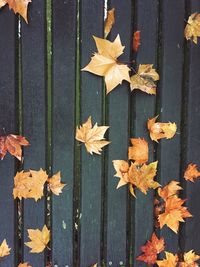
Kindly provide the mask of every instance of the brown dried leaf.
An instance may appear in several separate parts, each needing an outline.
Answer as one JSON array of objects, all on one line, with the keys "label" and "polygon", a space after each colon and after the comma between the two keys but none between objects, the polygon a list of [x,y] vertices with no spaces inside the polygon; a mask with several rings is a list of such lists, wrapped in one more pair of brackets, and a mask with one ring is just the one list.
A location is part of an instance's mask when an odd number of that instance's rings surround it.
[{"label": "brown dried leaf", "polygon": [[106,18],[104,31],[105,37],[106,38],[110,32],[112,28],[114,23],[115,23],[115,8],[110,9],[112,10],[108,10],[107,14],[107,18]]},{"label": "brown dried leaf", "polygon": [[188,165],[186,171],[185,169],[184,176],[185,180],[188,180],[192,182],[196,182],[195,181],[199,176],[200,178],[200,173],[197,168],[197,164],[192,164],[192,163]]},{"label": "brown dried leaf", "polygon": [[133,38],[133,51],[136,52],[138,51],[140,45],[141,45],[140,41],[141,39],[140,35],[140,31],[136,31],[135,33],[134,31]]},{"label": "brown dried leaf", "polygon": [[165,200],[170,197],[177,194],[179,190],[182,190],[182,187],[179,186],[180,183],[176,181],[172,181],[164,187],[162,188],[158,188],[158,195]]}]

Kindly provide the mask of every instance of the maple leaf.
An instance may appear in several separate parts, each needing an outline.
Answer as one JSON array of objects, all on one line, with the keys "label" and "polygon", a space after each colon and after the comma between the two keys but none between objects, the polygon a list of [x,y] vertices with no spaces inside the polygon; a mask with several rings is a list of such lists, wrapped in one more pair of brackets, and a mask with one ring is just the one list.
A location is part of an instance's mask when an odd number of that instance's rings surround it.
[{"label": "maple leaf", "polygon": [[4,239],[0,246],[0,258],[3,257],[8,256],[10,253],[11,247],[10,249],[7,243],[6,239]]},{"label": "maple leaf", "polygon": [[114,23],[115,23],[115,8],[110,9],[112,10],[108,10],[107,14],[107,18],[106,18],[104,31],[105,37],[106,38],[110,32],[112,28]]},{"label": "maple leaf", "polygon": [[188,181],[194,182],[200,175],[200,173],[197,168],[197,164],[192,164],[192,163],[188,165],[186,171],[185,169],[184,176],[185,180],[190,180]]},{"label": "maple leaf", "polygon": [[187,210],[187,207],[182,206],[186,200],[183,200],[178,197],[175,194],[174,196],[168,197],[166,200],[165,205],[165,209],[164,213],[163,213],[158,216],[158,220],[160,224],[160,228],[161,228],[165,225],[167,225],[170,229],[176,233],[178,232],[179,224],[179,222],[184,222],[184,218],[191,217],[192,217],[191,213]]},{"label": "maple leaf", "polygon": [[131,91],[135,90],[133,89],[138,89],[148,94],[156,94],[156,88],[155,81],[159,80],[159,76],[157,72],[153,69],[153,65],[151,64],[140,64],[138,70],[136,74],[131,77],[131,81],[130,86]]},{"label": "maple leaf", "polygon": [[84,143],[88,152],[91,154],[95,153],[97,154],[101,154],[102,148],[110,143],[109,141],[105,141],[104,135],[109,126],[98,126],[97,123],[92,127],[92,125],[91,116],[90,116],[87,121],[81,125],[79,129],[77,126],[76,133],[76,139]]},{"label": "maple leaf", "polygon": [[39,199],[44,195],[43,190],[44,192],[44,185],[48,178],[47,172],[41,169],[38,171],[31,170],[26,172],[22,171],[16,174],[14,178],[14,186],[13,193],[14,199],[18,197],[19,199],[24,198],[34,198],[36,202]]},{"label": "maple leaf", "polygon": [[138,261],[142,261],[148,264],[149,265],[155,264],[157,259],[157,254],[158,254],[163,251],[165,247],[164,243],[164,239],[162,236],[159,240],[159,237],[158,239],[155,233],[153,233],[150,241],[149,239],[146,244],[139,249],[144,253],[136,258]]},{"label": "maple leaf", "polygon": [[83,71],[87,71],[95,74],[100,76],[104,76],[105,78],[106,87],[107,91],[107,94],[113,90],[117,85],[121,84],[123,80],[128,80],[126,81],[130,82],[129,72],[130,70],[128,66],[124,64],[121,64],[117,62],[117,58],[122,54],[123,54],[124,47],[121,43],[120,36],[118,35],[114,41],[115,42],[111,42],[107,40],[93,36],[94,40],[95,40],[98,52],[99,53],[95,53],[90,62],[86,67],[81,70]]},{"label": "maple leaf", "polygon": [[21,263],[17,266],[20,267],[33,267],[30,265],[26,262],[27,263]]},{"label": "maple leaf", "polygon": [[169,197],[170,197],[177,194],[179,190],[182,190],[182,187],[179,186],[180,183],[176,181],[172,181],[164,187],[162,188],[158,188],[158,195],[165,200]]},{"label": "maple leaf", "polygon": [[12,155],[16,157],[17,159],[21,161],[22,157],[22,151],[21,146],[28,146],[29,144],[25,137],[11,134],[10,135],[4,136],[0,136],[0,159],[3,160],[3,159],[7,153],[7,151]]},{"label": "maple leaf", "polygon": [[171,122],[165,123],[156,122],[156,120],[158,116],[157,116],[153,118],[148,120],[147,125],[148,129],[150,133],[150,136],[152,140],[158,142],[158,140],[163,138],[170,139],[175,135],[177,128],[176,124]]},{"label": "maple leaf", "polygon": [[130,140],[132,144],[133,145],[129,147],[128,152],[128,158],[129,160],[133,160],[137,162],[138,164],[142,164],[147,162],[148,160],[148,144],[146,140],[145,139],[137,138],[131,138]]},{"label": "maple leaf", "polygon": [[14,9],[13,10],[15,14],[18,13],[25,19],[26,23],[28,23],[27,17],[28,5],[31,1],[32,0],[1,0],[0,3],[0,8],[7,4],[8,4],[10,9]]},{"label": "maple leaf", "polygon": [[66,184],[61,183],[61,176],[60,172],[57,172],[57,173],[52,176],[52,177],[47,180],[48,181],[48,185],[50,189],[55,195],[60,195],[58,194],[62,193],[62,190]]},{"label": "maple leaf", "polygon": [[157,260],[156,262],[159,267],[176,267],[178,262],[178,257],[176,253],[174,256],[174,254],[167,252],[165,252],[166,259],[161,260]]},{"label": "maple leaf", "polygon": [[198,261],[200,258],[200,256],[196,254],[195,253],[193,250],[188,251],[190,252],[184,253],[184,261],[179,263],[179,267],[196,267],[200,266],[195,262]]},{"label": "maple leaf", "polygon": [[41,232],[39,229],[28,229],[28,236],[31,241],[25,243],[25,245],[32,249],[31,250],[30,253],[39,253],[43,251],[46,247],[50,240],[50,232],[47,228],[45,224]]},{"label": "maple leaf", "polygon": [[198,13],[193,13],[193,15],[192,13],[190,17],[189,15],[188,22],[186,23],[188,23],[185,28],[185,37],[188,41],[189,39],[192,40],[196,45],[197,43],[197,37],[199,37],[200,35],[200,14]]},{"label": "maple leaf", "polygon": [[140,31],[136,31],[135,33],[134,31],[133,38],[133,51],[136,52],[137,52],[140,45],[141,45],[140,41],[141,39],[140,35]]}]

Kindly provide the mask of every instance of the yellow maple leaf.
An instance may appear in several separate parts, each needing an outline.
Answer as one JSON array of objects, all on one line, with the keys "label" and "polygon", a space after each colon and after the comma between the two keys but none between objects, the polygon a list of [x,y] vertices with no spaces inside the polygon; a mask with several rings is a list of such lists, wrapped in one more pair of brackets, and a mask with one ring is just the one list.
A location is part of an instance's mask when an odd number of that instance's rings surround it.
[{"label": "yellow maple leaf", "polygon": [[192,14],[190,15],[192,16],[189,16],[187,24],[185,28],[185,36],[187,40],[192,40],[196,45],[197,43],[197,37],[200,37],[200,14],[198,13],[194,13]]},{"label": "yellow maple leaf", "polygon": [[14,9],[13,10],[15,14],[18,13],[25,19],[26,23],[28,23],[27,17],[28,5],[31,1],[32,0],[1,0],[0,3],[0,8],[6,5],[7,4],[8,4],[10,9]]},{"label": "yellow maple leaf", "polygon": [[190,252],[184,253],[183,259],[184,257],[184,261],[179,263],[179,267],[196,267],[200,266],[195,262],[198,261],[200,258],[200,256],[196,254],[195,253],[193,250],[188,251]]},{"label": "yellow maple leaf", "polygon": [[30,182],[31,184],[30,172],[28,171],[20,171],[22,172],[17,172],[14,178],[14,184],[13,193],[14,199],[19,198],[21,200],[23,198],[27,198],[30,191]]},{"label": "yellow maple leaf", "polygon": [[176,195],[166,198],[165,207],[164,213],[158,215],[158,220],[160,224],[160,228],[161,228],[165,225],[167,225],[170,229],[176,233],[178,232],[179,226],[179,222],[184,222],[184,218],[191,217],[192,217],[191,213],[187,210],[187,207],[182,206],[186,200],[183,200],[178,197]]},{"label": "yellow maple leaf", "polygon": [[150,133],[150,136],[152,140],[158,142],[158,140],[163,138],[170,139],[175,135],[177,128],[176,124],[171,122],[165,123],[156,122],[156,120],[158,116],[157,116],[153,118],[148,120],[147,125],[148,129]]},{"label": "yellow maple leaf", "polygon": [[112,10],[108,10],[107,14],[107,18],[106,18],[104,31],[105,37],[106,38],[110,32],[112,28],[114,23],[115,23],[115,8],[110,9]]},{"label": "yellow maple leaf", "polygon": [[171,253],[167,252],[165,252],[166,259],[161,260],[157,260],[156,262],[159,267],[176,267],[178,263],[178,256],[176,253],[175,255]]},{"label": "yellow maple leaf", "polygon": [[104,76],[107,90],[107,94],[113,90],[117,85],[121,84],[123,80],[128,80],[126,81],[130,82],[129,72],[130,70],[128,66],[117,62],[117,58],[123,53],[124,47],[121,43],[120,36],[118,35],[114,41],[115,42],[111,42],[105,39],[100,38],[93,36],[99,53],[95,53],[90,62],[86,67],[81,70],[86,71],[87,71],[100,76]]},{"label": "yellow maple leaf", "polygon": [[49,189],[56,195],[60,195],[58,194],[62,193],[62,190],[66,184],[61,183],[61,176],[60,172],[57,172],[57,173],[52,176],[52,177],[47,180],[48,182]]},{"label": "yellow maple leaf", "polygon": [[21,263],[17,266],[20,267],[33,267],[30,265],[26,262],[27,263]]},{"label": "yellow maple leaf", "polygon": [[138,164],[142,164],[147,162],[148,160],[148,144],[146,140],[145,139],[137,138],[132,138],[130,139],[132,146],[129,147],[128,152],[128,158],[129,160],[133,160],[137,162]]},{"label": "yellow maple leaf", "polygon": [[107,130],[110,127],[108,126],[98,126],[97,123],[92,127],[91,115],[86,122],[82,124],[83,125],[78,128],[77,126],[76,133],[76,139],[84,143],[88,152],[91,154],[95,153],[97,154],[101,154],[102,148],[110,143],[109,141],[105,141],[104,135]]},{"label": "yellow maple leaf", "polygon": [[164,187],[162,188],[158,188],[158,195],[165,200],[169,197],[170,197],[177,194],[179,190],[182,190],[182,187],[179,186],[180,183],[176,181],[172,181]]},{"label": "yellow maple leaf", "polygon": [[149,94],[156,94],[156,88],[155,81],[159,80],[159,75],[153,67],[153,64],[140,64],[138,70],[136,74],[131,77],[131,81],[130,85],[131,91],[138,89]]},{"label": "yellow maple leaf", "polygon": [[4,239],[0,246],[0,258],[3,257],[8,256],[10,253],[11,247],[10,249],[7,243],[6,239]]},{"label": "yellow maple leaf", "polygon": [[197,168],[197,164],[192,164],[192,163],[188,165],[186,171],[185,169],[184,176],[185,180],[190,180],[188,181],[194,182],[199,176],[200,178],[200,173]]},{"label": "yellow maple leaf", "polygon": [[43,251],[46,247],[50,240],[50,232],[47,228],[45,224],[41,232],[39,229],[28,229],[28,236],[31,241],[25,243],[25,245],[31,248],[30,253],[39,253]]}]

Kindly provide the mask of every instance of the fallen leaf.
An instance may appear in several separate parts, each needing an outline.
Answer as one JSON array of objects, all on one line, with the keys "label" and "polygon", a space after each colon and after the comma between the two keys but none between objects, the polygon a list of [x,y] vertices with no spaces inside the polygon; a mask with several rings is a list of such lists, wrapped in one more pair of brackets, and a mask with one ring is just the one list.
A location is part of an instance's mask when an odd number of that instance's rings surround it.
[{"label": "fallen leaf", "polygon": [[108,10],[107,15],[107,17],[105,21],[105,26],[104,30],[105,38],[107,37],[110,32],[112,28],[114,23],[115,23],[115,8],[110,9],[112,10]]},{"label": "fallen leaf", "polygon": [[0,258],[3,257],[8,256],[10,253],[11,248],[9,248],[7,243],[6,239],[4,239],[0,246]]},{"label": "fallen leaf", "polygon": [[177,128],[176,124],[171,122],[165,123],[156,122],[158,116],[157,116],[153,118],[148,120],[147,126],[150,133],[150,136],[152,140],[158,142],[158,140],[163,138],[170,139],[175,135]]},{"label": "fallen leaf", "polygon": [[76,133],[76,140],[80,141],[84,143],[88,152],[91,154],[95,153],[97,154],[101,154],[102,148],[110,143],[109,141],[105,141],[104,135],[107,130],[110,127],[108,126],[98,126],[97,123],[92,127],[92,125],[91,116],[90,116],[87,121],[81,125],[79,129],[77,126]]},{"label": "fallen leaf", "polygon": [[31,170],[26,172],[24,171],[18,172],[14,178],[14,186],[13,193],[14,199],[19,198],[19,199],[24,198],[34,198],[36,202],[40,198],[44,195],[44,185],[48,178],[47,172],[41,169],[38,171]]},{"label": "fallen leaf", "polygon": [[200,256],[196,254],[195,253],[193,250],[188,251],[190,252],[184,253],[183,259],[184,257],[184,261],[179,263],[179,267],[196,267],[200,266],[195,262],[198,261],[200,258]]},{"label": "fallen leaf", "polygon": [[0,8],[7,4],[8,4],[10,9],[14,9],[13,10],[15,14],[18,13],[25,19],[26,23],[28,23],[27,16],[28,8],[28,4],[32,1],[30,0],[1,0],[0,3]]},{"label": "fallen leaf", "polygon": [[3,159],[7,153],[8,152],[12,155],[16,157],[17,159],[21,161],[22,157],[22,151],[21,146],[28,146],[29,144],[25,137],[11,134],[10,135],[4,136],[0,136],[0,159],[3,160]]},{"label": "fallen leaf", "polygon": [[184,176],[185,180],[190,180],[188,181],[194,182],[199,176],[200,178],[200,173],[197,168],[197,164],[192,164],[192,163],[188,165],[186,171],[185,169]]},{"label": "fallen leaf", "polygon": [[160,228],[163,228],[164,225],[167,225],[170,229],[176,233],[178,232],[179,226],[179,222],[184,222],[184,218],[191,217],[192,217],[191,213],[187,210],[187,207],[182,206],[186,200],[183,200],[178,197],[176,195],[166,198],[165,207],[164,213],[163,213],[158,216],[158,220],[160,224]]},{"label": "fallen leaf", "polygon": [[128,158],[129,160],[133,160],[137,162],[138,164],[142,164],[147,162],[148,160],[148,144],[146,140],[145,139],[137,138],[132,138],[130,139],[132,146],[129,147],[128,154]]},{"label": "fallen leaf", "polygon": [[178,263],[178,256],[176,253],[175,255],[171,253],[167,252],[165,252],[166,259],[161,260],[157,260],[156,262],[159,267],[176,267]]},{"label": "fallen leaf", "polygon": [[164,187],[162,188],[158,188],[158,194],[162,199],[167,200],[167,198],[171,197],[172,196],[177,194],[179,190],[182,190],[182,187],[179,186],[180,183],[176,181],[172,181]]},{"label": "fallen leaf", "polygon": [[130,70],[128,66],[117,62],[117,58],[122,54],[123,54],[124,47],[121,43],[120,36],[118,35],[114,41],[115,42],[111,42],[107,40],[93,36],[94,40],[95,40],[98,52],[99,53],[95,53],[90,62],[86,67],[81,70],[83,71],[87,71],[100,76],[104,76],[107,90],[107,94],[113,90],[117,85],[121,84],[123,80],[128,80],[126,81],[130,82],[129,72]]},{"label": "fallen leaf", "polygon": [[134,31],[133,38],[133,51],[136,52],[137,52],[139,47],[141,43],[140,42],[141,38],[140,35],[140,31],[136,31],[135,33]]},{"label": "fallen leaf", "polygon": [[20,267],[33,267],[27,263],[21,263],[17,266]]},{"label": "fallen leaf", "polygon": [[131,91],[138,89],[148,94],[156,94],[156,88],[155,81],[159,80],[159,76],[155,69],[153,69],[153,65],[151,64],[140,64],[138,70],[136,74],[131,77],[131,81],[130,86]]},{"label": "fallen leaf", "polygon": [[57,172],[57,173],[52,176],[52,177],[47,180],[48,182],[49,189],[56,195],[60,195],[58,194],[62,193],[62,190],[66,184],[61,183],[61,176],[60,172]]},{"label": "fallen leaf", "polygon": [[189,16],[187,24],[185,28],[185,37],[188,41],[189,39],[192,40],[196,45],[197,43],[197,37],[199,37],[200,35],[200,14],[198,13],[194,13],[192,14],[190,15],[192,16]]},{"label": "fallen leaf", "polygon": [[28,229],[28,236],[31,241],[25,243],[25,245],[31,248],[30,253],[39,253],[43,251],[46,247],[50,240],[50,232],[47,228],[45,224],[41,232],[39,229]]},{"label": "fallen leaf", "polygon": [[140,248],[143,253],[143,254],[137,257],[137,260],[140,261],[147,263],[148,265],[152,265],[156,263],[157,258],[157,254],[158,254],[164,250],[165,246],[164,242],[164,238],[162,236],[159,240],[159,237],[158,239],[155,233],[153,233],[151,239],[152,240],[147,241],[147,243],[143,246]]}]

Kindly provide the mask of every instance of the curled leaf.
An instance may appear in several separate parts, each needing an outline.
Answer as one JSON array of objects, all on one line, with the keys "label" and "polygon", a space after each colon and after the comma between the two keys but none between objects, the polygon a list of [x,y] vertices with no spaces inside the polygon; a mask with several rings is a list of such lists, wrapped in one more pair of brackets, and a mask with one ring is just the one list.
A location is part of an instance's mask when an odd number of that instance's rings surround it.
[{"label": "curled leaf", "polygon": [[138,89],[148,94],[156,94],[156,86],[155,81],[159,80],[159,76],[155,69],[154,69],[152,64],[140,64],[138,70],[136,74],[131,77],[131,81],[130,86],[131,91]]},{"label": "curled leaf", "polygon": [[192,40],[196,45],[197,43],[197,37],[200,37],[200,14],[198,13],[194,13],[192,14],[190,15],[192,16],[189,16],[187,24],[185,28],[185,38],[188,40]]},{"label": "curled leaf", "polygon": [[95,153],[97,154],[101,154],[102,148],[110,143],[109,141],[105,141],[104,135],[107,130],[110,127],[108,126],[98,126],[97,123],[92,127],[92,123],[91,118],[90,116],[87,121],[80,126],[79,129],[77,126],[76,133],[76,140],[80,141],[84,143],[88,152],[91,154]]},{"label": "curled leaf", "polygon": [[124,47],[121,43],[120,36],[118,35],[114,41],[115,42],[111,42],[107,40],[100,38],[94,37],[98,51],[98,53],[95,53],[90,62],[86,67],[81,70],[84,71],[88,71],[94,74],[105,77],[105,81],[107,90],[107,94],[113,90],[117,85],[121,84],[123,80],[128,80],[126,81],[130,82],[129,72],[130,70],[128,66],[124,64],[121,64],[117,62],[117,58],[122,54],[123,54]]},{"label": "curled leaf", "polygon": [[199,177],[200,177],[200,173],[197,168],[197,164],[192,164],[192,163],[188,165],[186,171],[185,169],[184,176],[185,180],[187,180],[193,182]]},{"label": "curled leaf", "polygon": [[128,152],[128,158],[129,160],[133,160],[139,164],[142,164],[147,162],[148,160],[148,144],[146,140],[145,139],[137,138],[132,138],[130,139],[132,146],[129,147]]},{"label": "curled leaf", "polygon": [[105,26],[104,30],[105,38],[107,37],[110,32],[112,28],[114,23],[115,23],[115,8],[110,9],[112,10],[108,10],[107,15],[107,17],[105,21]]},{"label": "curled leaf", "polygon": [[175,135],[177,128],[176,124],[171,122],[165,123],[156,122],[158,116],[157,116],[153,118],[148,120],[147,126],[150,133],[150,138],[154,141],[158,142],[158,140],[163,138],[170,139]]}]

